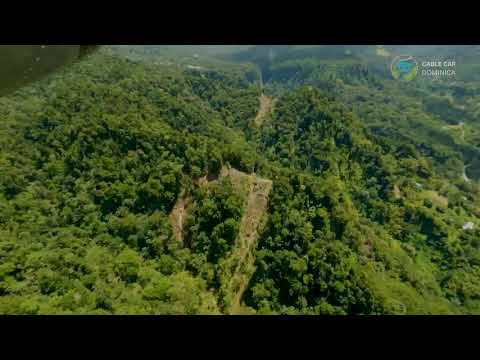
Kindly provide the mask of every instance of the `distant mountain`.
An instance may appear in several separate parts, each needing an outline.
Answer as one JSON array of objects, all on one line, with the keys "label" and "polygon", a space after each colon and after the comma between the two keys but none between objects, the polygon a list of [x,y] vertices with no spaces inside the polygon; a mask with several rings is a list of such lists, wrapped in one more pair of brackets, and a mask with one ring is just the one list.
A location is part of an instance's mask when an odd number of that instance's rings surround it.
[{"label": "distant mountain", "polygon": [[118,52],[125,54],[129,53],[133,54],[153,57],[157,56],[164,57],[193,56],[199,56],[213,58],[221,58],[230,54],[246,50],[251,47],[248,45],[111,45],[110,48]]},{"label": "distant mountain", "polygon": [[[415,48],[364,46],[261,46],[245,48],[142,46],[112,46],[81,62],[0,100],[0,314],[299,314],[322,315],[377,314],[480,314],[480,172],[479,83],[467,77],[456,83],[419,81],[401,82],[388,75],[388,64],[396,52]],[[466,60],[477,48],[456,49]]]}]

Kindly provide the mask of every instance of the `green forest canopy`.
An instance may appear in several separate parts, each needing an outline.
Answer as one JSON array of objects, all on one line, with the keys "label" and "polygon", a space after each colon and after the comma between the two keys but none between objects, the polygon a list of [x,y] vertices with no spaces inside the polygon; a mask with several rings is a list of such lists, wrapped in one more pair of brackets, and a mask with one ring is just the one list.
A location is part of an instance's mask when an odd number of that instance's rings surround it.
[{"label": "green forest canopy", "polygon": [[[453,85],[442,83],[398,83],[378,69],[379,60],[371,48],[357,48],[345,55],[345,48],[321,47],[283,47],[273,59],[268,48],[231,49],[212,59],[213,52],[187,51],[181,61],[161,48],[110,48],[0,101],[0,314],[226,314],[225,269],[234,250],[249,194],[237,191],[229,177],[216,180],[225,165],[248,174],[256,174],[274,182],[254,254],[254,269],[243,297],[244,312],[258,314],[480,314],[480,172],[478,106],[479,82],[468,78]],[[179,199],[189,197],[183,243],[176,238],[170,216]],[[260,127],[252,125],[260,105],[259,98],[262,92],[275,99],[274,108]],[[209,179],[211,185],[203,187],[201,179]],[[465,132],[457,129],[461,121]],[[462,176],[465,164],[467,180]]]}]

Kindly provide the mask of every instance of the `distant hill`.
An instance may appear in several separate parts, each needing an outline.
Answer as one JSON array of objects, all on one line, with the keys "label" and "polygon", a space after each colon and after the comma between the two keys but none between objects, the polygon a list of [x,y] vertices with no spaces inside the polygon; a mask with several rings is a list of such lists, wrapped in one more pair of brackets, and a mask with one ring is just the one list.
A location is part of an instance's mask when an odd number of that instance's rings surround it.
[{"label": "distant hill", "polygon": [[[480,180],[478,84],[473,77],[451,82],[399,82],[388,75],[388,61],[398,47],[352,46],[285,46],[225,47],[111,46],[27,88],[0,99],[0,314],[299,314],[322,315],[374,314],[480,314]],[[467,58],[474,47],[457,50]]]}]

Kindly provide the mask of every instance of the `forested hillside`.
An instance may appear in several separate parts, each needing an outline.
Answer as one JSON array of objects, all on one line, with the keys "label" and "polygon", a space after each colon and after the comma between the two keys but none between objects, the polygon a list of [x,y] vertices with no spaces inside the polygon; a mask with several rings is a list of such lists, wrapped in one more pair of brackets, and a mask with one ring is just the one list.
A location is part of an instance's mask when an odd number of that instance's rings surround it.
[{"label": "forested hillside", "polygon": [[401,83],[390,79],[380,68],[376,47],[284,47],[232,47],[213,59],[212,50],[185,49],[180,57],[178,49],[111,47],[89,56],[86,60],[0,100],[0,314],[479,314],[480,308],[480,134],[478,98],[480,83],[468,76],[457,83]]}]

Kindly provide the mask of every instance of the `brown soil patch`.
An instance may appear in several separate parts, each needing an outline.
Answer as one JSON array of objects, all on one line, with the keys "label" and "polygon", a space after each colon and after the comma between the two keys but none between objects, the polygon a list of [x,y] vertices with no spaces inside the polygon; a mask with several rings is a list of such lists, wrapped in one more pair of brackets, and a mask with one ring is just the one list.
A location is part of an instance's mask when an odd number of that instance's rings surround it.
[{"label": "brown soil patch", "polygon": [[184,227],[187,216],[187,210],[189,199],[184,197],[185,196],[180,196],[177,201],[170,215],[170,219],[175,237],[179,241],[183,243],[184,241]]},{"label": "brown soil patch", "polygon": [[258,127],[262,125],[265,120],[268,116],[268,115],[272,114],[276,100],[269,97],[263,94],[259,97],[260,105],[260,106],[257,114],[254,120],[254,125]]}]

